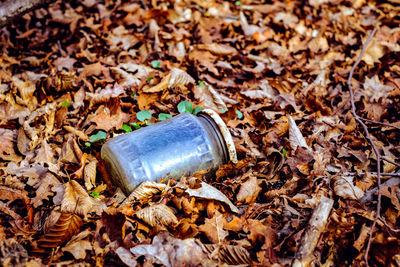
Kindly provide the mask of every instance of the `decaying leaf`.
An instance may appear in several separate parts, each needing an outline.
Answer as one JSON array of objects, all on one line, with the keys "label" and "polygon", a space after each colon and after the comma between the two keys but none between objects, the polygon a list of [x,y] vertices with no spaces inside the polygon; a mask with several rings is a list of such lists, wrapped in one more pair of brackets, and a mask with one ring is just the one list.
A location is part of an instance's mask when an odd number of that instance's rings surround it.
[{"label": "decaying leaf", "polygon": [[352,199],[357,200],[363,197],[364,193],[362,190],[353,184],[353,176],[340,176],[336,178],[334,185],[334,190],[335,194],[346,199]]},{"label": "decaying leaf", "polygon": [[22,158],[18,155],[17,155],[14,147],[14,143],[16,140],[17,136],[17,132],[15,131],[10,130],[6,129],[0,129],[0,158],[3,160],[10,160],[19,162],[18,161]]},{"label": "decaying leaf", "polygon": [[12,238],[8,238],[8,239],[0,241],[0,264],[3,266],[25,266],[26,263],[28,259],[28,254],[25,248],[18,242],[14,239]]},{"label": "decaying leaf", "polygon": [[178,222],[177,218],[174,214],[171,208],[163,204],[157,204],[142,209],[138,211],[135,213],[138,218],[141,219],[148,224],[153,227],[157,225],[172,226],[176,225]]},{"label": "decaying leaf", "polygon": [[215,262],[207,260],[207,257],[201,246],[198,245],[195,239],[191,238],[182,240],[174,238],[165,232],[162,232],[154,237],[151,245],[138,245],[130,249],[131,253],[136,257],[145,256],[147,262],[154,264],[161,264],[167,267],[192,265],[199,266],[199,265],[206,266],[212,266],[216,264]]},{"label": "decaying leaf", "polygon": [[96,184],[96,168],[98,161],[93,157],[94,158],[90,158],[90,162],[85,165],[84,170],[84,176],[85,186],[87,190],[91,190]]},{"label": "decaying leaf", "polygon": [[205,219],[205,223],[204,224],[199,226],[199,231],[203,232],[208,238],[212,243],[217,244],[223,243],[224,240],[228,234],[228,232],[223,229],[224,222],[225,222],[223,214],[216,212],[212,218],[210,219]]},{"label": "decaying leaf", "polygon": [[65,184],[65,189],[63,199],[61,205],[61,211],[65,213],[75,213],[86,217],[88,212],[92,209],[92,202],[90,197],[80,184],[75,181],[76,180],[72,180]]},{"label": "decaying leaf", "polygon": [[257,196],[261,189],[258,185],[257,178],[254,176],[250,176],[248,180],[242,184],[239,191],[237,197],[236,195],[237,201],[242,202],[252,203],[257,197]]},{"label": "decaying leaf", "polygon": [[173,68],[168,75],[163,78],[160,83],[152,87],[148,88],[143,88],[143,92],[148,93],[154,93],[162,91],[168,88],[168,89],[186,85],[190,83],[194,83],[195,81],[189,74],[182,70],[175,68]]},{"label": "decaying leaf", "polygon": [[86,257],[86,250],[91,250],[93,249],[92,244],[87,240],[83,240],[88,237],[91,233],[92,232],[87,229],[86,230],[74,236],[62,249],[62,251],[71,253],[74,257],[76,260],[83,259]]},{"label": "decaying leaf", "polygon": [[122,63],[115,67],[110,68],[112,71],[117,77],[117,79],[120,85],[124,88],[129,88],[133,86],[137,86],[140,84],[141,80],[148,77],[153,70],[152,68],[142,65],[137,64],[130,62],[128,63]]},{"label": "decaying leaf", "polygon": [[232,212],[238,213],[239,211],[237,208],[224,194],[214,187],[203,182],[201,182],[201,187],[200,187],[196,189],[189,189],[191,188],[186,189],[186,192],[191,196],[200,198],[211,199],[219,201],[228,205],[230,208]]},{"label": "decaying leaf", "polygon": [[211,85],[206,82],[205,81],[203,86],[196,86],[195,89],[195,97],[199,99],[202,107],[224,112],[228,110],[228,109],[226,105],[219,94],[218,93]]},{"label": "decaying leaf", "polygon": [[220,244],[203,244],[203,246],[210,257],[216,257],[216,260],[231,265],[248,265],[252,264],[252,260],[248,251],[248,250],[243,247],[239,246]]},{"label": "decaying leaf", "polygon": [[147,199],[151,199],[151,197],[163,191],[167,186],[166,184],[153,182],[151,181],[145,181],[130,194],[128,198],[127,197],[121,205],[121,207],[128,206],[132,205],[135,201],[136,202]]},{"label": "decaying leaf", "polygon": [[59,217],[56,223],[49,228],[44,234],[37,242],[37,247],[33,250],[36,252],[47,252],[53,248],[55,248],[61,245],[70,239],[73,235],[77,233],[83,222],[79,215],[74,214],[66,212],[62,212]]},{"label": "decaying leaf", "polygon": [[301,147],[305,148],[310,151],[312,151],[310,147],[307,145],[306,141],[298,127],[295,122],[291,116],[288,116],[289,120],[289,136],[290,144],[291,146],[294,151],[298,148],[296,147]]}]

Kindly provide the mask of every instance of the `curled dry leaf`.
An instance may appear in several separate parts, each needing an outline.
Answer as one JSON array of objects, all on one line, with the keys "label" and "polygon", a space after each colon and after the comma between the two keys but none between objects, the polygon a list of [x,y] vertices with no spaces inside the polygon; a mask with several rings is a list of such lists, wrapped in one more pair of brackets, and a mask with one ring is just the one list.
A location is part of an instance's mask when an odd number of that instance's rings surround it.
[{"label": "curled dry leaf", "polygon": [[255,201],[261,189],[258,185],[257,179],[256,177],[252,175],[246,182],[242,183],[237,196],[237,201],[242,202],[251,203]]},{"label": "curled dry leaf", "polygon": [[4,160],[8,160],[15,161],[17,162],[21,160],[20,156],[16,154],[16,152],[14,148],[14,141],[16,140],[17,136],[17,131],[10,130],[6,129],[0,129],[0,159]]},{"label": "curled dry leaf", "polygon": [[204,82],[204,86],[196,86],[195,89],[195,97],[200,100],[200,105],[204,107],[205,108],[209,108],[218,111],[226,111],[227,107],[221,97],[218,93],[211,85],[206,82]]},{"label": "curled dry leaf", "polygon": [[216,211],[215,215],[210,219],[206,218],[204,224],[199,226],[199,230],[204,233],[211,242],[215,244],[223,242],[226,237],[227,235],[228,237],[228,231],[225,231],[223,228],[224,223],[226,222],[223,215]]},{"label": "curled dry leaf", "polygon": [[291,116],[289,116],[289,138],[290,144],[293,150],[295,151],[297,148],[297,147],[301,147],[305,148],[309,151],[312,151],[310,147],[307,145],[306,141],[298,127],[295,122]]},{"label": "curled dry leaf", "polygon": [[177,224],[178,223],[178,219],[177,218],[174,214],[171,208],[163,204],[157,204],[145,208],[140,210],[135,213],[138,218],[141,219],[148,224],[153,227],[157,225],[172,226]]},{"label": "curled dry leaf", "polygon": [[168,75],[163,78],[160,83],[152,87],[148,88],[143,88],[143,92],[148,93],[154,93],[162,91],[166,89],[175,88],[175,87],[184,86],[190,83],[194,83],[195,81],[188,73],[182,70],[175,68],[173,68]]},{"label": "curled dry leaf", "polygon": [[237,213],[240,211],[238,209],[224,194],[214,187],[203,182],[201,182],[201,187],[196,189],[189,189],[191,188],[186,189],[186,191],[190,196],[208,199],[211,199],[216,200],[222,202],[226,204],[230,207],[231,211]]},{"label": "curled dry leaf", "polygon": [[342,197],[346,199],[350,199],[357,200],[363,197],[364,196],[364,192],[358,187],[353,184],[353,176],[341,176],[337,177],[335,182],[334,185],[334,190],[335,194]]},{"label": "curled dry leaf", "polygon": [[87,190],[91,190],[96,184],[96,167],[98,162],[96,158],[92,157],[87,158],[90,160],[86,165],[84,168],[84,176],[85,186]]},{"label": "curled dry leaf", "polygon": [[124,88],[129,88],[133,86],[138,86],[141,82],[142,79],[147,78],[150,74],[150,73],[154,71],[152,68],[146,66],[133,63],[121,63],[116,67],[112,67],[111,70],[117,77],[117,80],[120,85]]},{"label": "curled dry leaf", "polygon": [[208,51],[216,55],[225,56],[229,55],[233,55],[237,53],[237,50],[234,48],[230,46],[221,44],[214,43],[210,43],[208,44],[200,44],[195,46],[195,48]]},{"label": "curled dry leaf", "polygon": [[80,216],[71,213],[65,212],[61,212],[61,213],[56,223],[49,228],[44,234],[36,243],[36,248],[32,251],[40,253],[45,253],[52,249],[57,247],[69,240],[72,236],[78,232],[83,222]]},{"label": "curled dry leaf", "polygon": [[252,264],[252,260],[248,251],[248,250],[240,246],[229,245],[221,244],[223,245],[213,244],[203,244],[204,250],[207,254],[208,252],[209,257],[211,257],[215,255],[217,256],[218,261],[231,265],[243,265]]},{"label": "curled dry leaf", "polygon": [[207,261],[207,256],[203,249],[194,238],[190,238],[183,240],[178,239],[171,236],[166,232],[162,232],[153,238],[152,244],[146,245],[138,245],[130,249],[131,253],[136,257],[145,256],[147,262],[157,263],[167,267],[178,266],[216,266],[216,262]]},{"label": "curled dry leaf", "polygon": [[125,199],[121,205],[121,207],[129,206],[133,204],[134,202],[141,201],[147,199],[149,199],[156,194],[157,194],[163,191],[167,186],[166,184],[153,182],[151,181],[145,181],[130,194],[128,198]]},{"label": "curled dry leaf", "polygon": [[78,184],[75,180],[71,180],[71,181],[65,184],[65,189],[63,199],[61,205],[61,212],[67,212],[79,214],[86,217],[88,212],[90,211],[93,205],[91,199],[88,194],[79,183]]}]

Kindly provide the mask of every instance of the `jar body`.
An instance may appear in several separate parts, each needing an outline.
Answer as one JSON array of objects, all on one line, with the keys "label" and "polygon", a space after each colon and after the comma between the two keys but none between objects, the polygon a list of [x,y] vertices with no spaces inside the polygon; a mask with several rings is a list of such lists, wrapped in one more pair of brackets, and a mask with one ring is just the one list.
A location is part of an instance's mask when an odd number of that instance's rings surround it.
[{"label": "jar body", "polygon": [[101,150],[101,155],[105,162],[110,175],[113,181],[127,194],[131,192],[144,181],[153,181],[157,182],[166,177],[170,177],[175,179],[179,179],[184,175],[190,175],[201,170],[215,170],[220,166],[227,163],[226,146],[224,139],[219,136],[218,130],[203,118],[187,113],[183,113],[168,120],[151,125],[129,133],[118,136],[107,141],[103,146]]}]

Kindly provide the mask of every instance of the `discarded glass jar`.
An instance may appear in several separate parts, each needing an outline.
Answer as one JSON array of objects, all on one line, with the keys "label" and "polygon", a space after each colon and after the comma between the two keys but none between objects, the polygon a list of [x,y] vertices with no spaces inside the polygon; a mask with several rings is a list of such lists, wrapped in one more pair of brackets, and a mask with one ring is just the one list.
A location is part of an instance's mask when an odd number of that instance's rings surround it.
[{"label": "discarded glass jar", "polygon": [[214,171],[220,166],[230,161],[237,163],[236,152],[233,141],[228,129],[223,121],[215,111],[208,109],[203,109],[197,116],[187,113],[183,113],[172,118],[108,140],[101,149],[101,156],[104,160],[109,173],[113,181],[127,194],[131,192],[144,181],[153,181],[157,182],[168,176],[175,179],[179,179],[184,175],[190,175],[201,170]]}]

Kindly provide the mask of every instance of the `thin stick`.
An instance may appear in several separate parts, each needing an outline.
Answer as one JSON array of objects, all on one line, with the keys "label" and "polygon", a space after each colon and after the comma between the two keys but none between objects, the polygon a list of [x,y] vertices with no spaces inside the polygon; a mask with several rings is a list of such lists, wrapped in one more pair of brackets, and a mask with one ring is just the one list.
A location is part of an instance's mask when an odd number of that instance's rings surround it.
[{"label": "thin stick", "polygon": [[[378,173],[376,172],[366,172],[368,173],[362,172],[358,172],[360,173],[354,172],[344,172],[343,175],[350,176],[359,176],[367,174],[368,175],[378,175]],[[400,177],[400,173],[380,173],[380,176],[399,177]]]},{"label": "thin stick", "polygon": [[372,120],[360,117],[360,119],[365,121],[368,122],[384,126],[389,127],[390,127],[400,130],[400,127],[390,124],[386,123],[384,123]]},{"label": "thin stick", "polygon": [[382,160],[386,161],[398,167],[400,167],[400,164],[386,158],[387,157],[382,157]]},{"label": "thin stick", "polygon": [[372,235],[378,219],[380,217],[381,207],[381,192],[380,188],[381,182],[381,178],[380,167],[381,157],[379,152],[371,137],[367,127],[363,122],[361,118],[356,114],[356,110],[353,90],[351,84],[352,78],[355,70],[358,65],[361,61],[367,47],[369,43],[372,39],[375,34],[377,29],[375,28],[370,35],[362,47],[360,54],[350,71],[347,82],[350,94],[351,106],[351,112],[356,120],[362,127],[364,131],[366,139],[368,140],[372,147],[377,159],[377,183],[378,197],[378,201],[376,209],[376,215],[372,225],[369,232],[369,237],[364,257],[365,262],[368,267],[368,256],[371,244],[372,239]]}]

